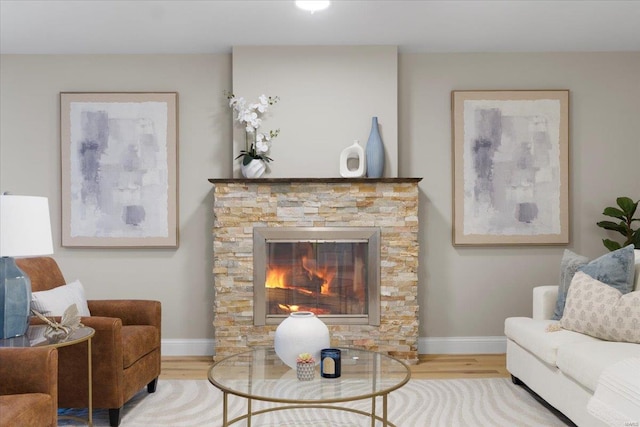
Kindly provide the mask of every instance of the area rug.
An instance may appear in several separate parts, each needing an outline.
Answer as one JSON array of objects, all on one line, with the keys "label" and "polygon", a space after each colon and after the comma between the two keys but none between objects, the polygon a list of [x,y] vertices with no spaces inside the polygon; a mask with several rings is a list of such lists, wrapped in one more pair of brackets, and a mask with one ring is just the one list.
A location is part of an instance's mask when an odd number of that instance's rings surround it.
[{"label": "area rug", "polygon": [[[465,426],[510,427],[514,426],[527,427],[561,427],[565,425],[522,388],[513,384],[506,378],[486,379],[426,380],[411,380],[403,387],[389,394],[388,401],[388,419],[398,427],[448,427]],[[205,380],[160,380],[156,392],[150,395],[144,389],[124,406],[121,427],[220,427],[222,423],[222,393]],[[353,427],[370,426],[370,420],[360,415],[342,411],[311,409],[298,409],[267,413],[253,418],[252,425],[262,427]],[[233,396],[229,400],[230,419],[243,414],[246,409],[246,400]],[[108,411],[97,409],[94,413],[94,426],[99,427],[109,427]],[[343,405],[369,412],[371,400],[364,400]],[[257,410],[272,406],[263,402],[253,401],[253,409]],[[86,418],[86,411],[66,411],[66,413]],[[77,422],[61,420],[59,426],[82,425]],[[382,401],[378,398],[377,407],[380,413]],[[233,425],[242,427],[247,424],[243,421]]]}]

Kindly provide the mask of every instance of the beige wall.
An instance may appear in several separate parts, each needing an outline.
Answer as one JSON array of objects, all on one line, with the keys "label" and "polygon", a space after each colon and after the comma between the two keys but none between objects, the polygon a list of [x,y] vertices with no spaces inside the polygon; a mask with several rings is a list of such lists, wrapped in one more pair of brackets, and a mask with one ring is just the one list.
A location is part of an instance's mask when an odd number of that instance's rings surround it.
[{"label": "beige wall", "polygon": [[451,246],[452,199],[450,90],[476,89],[570,89],[570,210],[571,242],[568,248],[591,257],[607,252],[600,240],[605,234],[594,224],[600,220],[603,207],[614,204],[616,196],[627,195],[640,200],[640,53],[484,54],[415,54],[399,55],[399,140],[401,176],[422,176],[421,231],[420,301],[421,337],[496,336],[503,335],[503,321],[506,316],[531,315],[531,288],[537,284],[556,284],[563,247],[463,248]]},{"label": "beige wall", "polygon": [[[207,178],[230,176],[231,136],[231,121],[223,91],[231,86],[231,56],[223,55],[111,56],[38,56],[4,55],[0,61],[0,191],[49,197],[54,237],[55,256],[68,280],[81,279],[89,298],[144,298],[161,300],[163,306],[163,339],[213,339],[212,320],[213,281],[212,274],[212,187]],[[180,245],[178,249],[70,249],[60,247],[60,184],[59,93],[63,91],[177,91],[179,95],[179,187]]]},{"label": "beige wall", "polygon": [[[266,177],[339,177],[339,154],[356,140],[366,149],[373,115],[377,117],[385,154],[384,177],[398,177],[398,120],[397,109],[398,55],[396,46],[239,46],[233,48],[233,92],[253,103],[262,92],[269,96],[280,96],[281,100],[268,114],[260,131],[265,132],[271,129],[281,129],[281,133],[273,142],[269,154],[274,160]],[[245,147],[245,133],[243,127],[235,126],[233,131],[235,144],[234,157]],[[235,162],[235,176],[241,177],[239,163]]]},{"label": "beige wall", "polygon": [[[231,116],[222,92],[231,88],[231,55],[97,56],[35,56],[3,55],[0,59],[0,191],[50,197],[54,234],[55,254],[68,279],[80,278],[91,298],[151,298],[163,301],[163,339],[205,340],[213,338],[212,319],[212,186],[206,179],[231,177]],[[563,247],[455,248],[451,246],[451,171],[450,90],[457,89],[567,89],[571,90],[571,249],[592,257],[605,253],[600,241],[604,234],[595,224],[603,207],[612,203],[617,195],[640,196],[640,53],[515,54],[400,54],[398,64],[399,176],[422,176],[421,193],[420,337],[446,337],[501,336],[504,317],[530,314],[531,288],[538,284],[556,283]],[[175,91],[179,92],[180,246],[178,250],[138,249],[68,249],[60,247],[59,91]]]}]

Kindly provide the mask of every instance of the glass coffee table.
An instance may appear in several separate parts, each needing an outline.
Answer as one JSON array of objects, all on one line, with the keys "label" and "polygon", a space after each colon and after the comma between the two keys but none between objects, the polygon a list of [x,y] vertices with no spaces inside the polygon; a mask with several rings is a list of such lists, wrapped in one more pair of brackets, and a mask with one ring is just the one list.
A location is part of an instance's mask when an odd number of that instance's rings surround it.
[{"label": "glass coffee table", "polygon": [[[246,419],[246,427],[251,427],[252,417],[269,412],[291,409],[312,408],[316,409],[348,411],[370,418],[372,427],[376,425],[376,421],[381,421],[383,427],[397,427],[387,419],[387,402],[388,394],[406,384],[410,378],[410,370],[403,362],[382,353],[352,348],[341,348],[341,377],[333,379],[321,377],[317,365],[315,378],[310,381],[301,381],[297,379],[295,370],[291,369],[280,360],[273,348],[256,347],[251,350],[225,358],[215,363],[209,371],[208,377],[210,382],[223,392],[223,416],[222,427],[226,427]],[[247,399],[247,413],[229,420],[228,405],[229,395],[239,396]],[[371,398],[371,410],[368,412],[348,407],[332,405],[341,402],[349,402]],[[259,410],[252,410],[252,400],[277,403],[282,405]],[[381,415],[376,414],[376,400],[379,396],[382,401]]]}]

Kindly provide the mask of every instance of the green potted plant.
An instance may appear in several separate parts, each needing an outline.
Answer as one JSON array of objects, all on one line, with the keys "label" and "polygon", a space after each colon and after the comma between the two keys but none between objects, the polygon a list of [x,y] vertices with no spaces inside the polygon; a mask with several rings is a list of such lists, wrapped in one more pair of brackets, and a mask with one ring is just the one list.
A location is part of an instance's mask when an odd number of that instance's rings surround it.
[{"label": "green potted plant", "polygon": [[620,222],[608,221],[601,221],[597,223],[598,226],[608,230],[612,230],[620,233],[625,237],[625,241],[621,244],[610,239],[603,239],[604,246],[611,251],[617,250],[630,244],[634,245],[635,249],[640,249],[640,228],[632,229],[633,222],[640,222],[640,217],[634,218],[640,200],[634,202],[630,197],[618,197],[616,200],[618,207],[606,207],[603,212],[603,215],[618,219]]}]

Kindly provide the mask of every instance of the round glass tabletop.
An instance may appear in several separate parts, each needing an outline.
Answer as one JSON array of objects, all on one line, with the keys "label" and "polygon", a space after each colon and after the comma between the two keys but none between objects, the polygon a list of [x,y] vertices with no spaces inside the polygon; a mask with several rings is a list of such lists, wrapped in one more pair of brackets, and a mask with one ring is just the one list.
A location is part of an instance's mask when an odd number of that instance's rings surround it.
[{"label": "round glass tabletop", "polygon": [[291,369],[280,360],[273,348],[256,347],[249,351],[230,356],[214,364],[209,371],[209,381],[224,392],[253,399],[275,402],[292,403],[328,403],[358,400],[386,394],[406,384],[410,378],[410,371],[404,363],[390,356],[372,351],[350,348],[341,348],[341,376],[337,378],[322,378],[317,364],[314,379],[310,381],[299,381],[295,369]]},{"label": "round glass tabletop", "polygon": [[30,325],[25,335],[7,339],[0,340],[0,347],[35,347],[50,346],[61,347],[70,345],[87,340],[95,334],[94,328],[84,326],[77,328],[67,335],[53,331],[46,325]]}]

